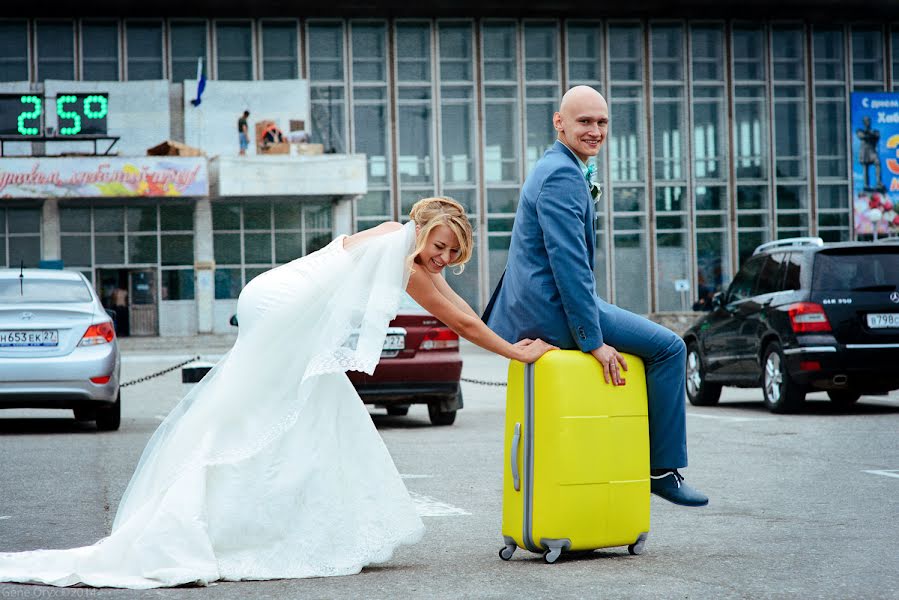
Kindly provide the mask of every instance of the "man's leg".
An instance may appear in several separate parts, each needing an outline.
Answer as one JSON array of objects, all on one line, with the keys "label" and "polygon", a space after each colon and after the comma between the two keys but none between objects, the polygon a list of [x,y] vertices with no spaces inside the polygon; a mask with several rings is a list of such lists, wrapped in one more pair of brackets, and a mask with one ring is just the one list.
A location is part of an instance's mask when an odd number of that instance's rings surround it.
[{"label": "man's leg", "polygon": [[677,469],[687,467],[685,403],[685,343],[674,332],[641,316],[612,305],[606,305],[600,316],[600,322],[605,342],[619,351],[639,356],[645,364],[648,401],[650,451],[650,466],[653,477],[652,491],[676,504],[703,505],[708,501],[704,495],[685,485]]}]

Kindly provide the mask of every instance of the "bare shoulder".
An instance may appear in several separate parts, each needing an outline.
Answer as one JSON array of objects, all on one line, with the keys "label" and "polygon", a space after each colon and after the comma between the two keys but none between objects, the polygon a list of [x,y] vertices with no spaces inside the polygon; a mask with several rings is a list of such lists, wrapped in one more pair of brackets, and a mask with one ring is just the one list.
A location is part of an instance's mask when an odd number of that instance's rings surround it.
[{"label": "bare shoulder", "polygon": [[367,239],[394,232],[403,228],[401,223],[393,221],[389,221],[380,224],[374,227],[357,233],[347,237],[344,241],[344,247],[348,249],[353,247],[363,242]]}]

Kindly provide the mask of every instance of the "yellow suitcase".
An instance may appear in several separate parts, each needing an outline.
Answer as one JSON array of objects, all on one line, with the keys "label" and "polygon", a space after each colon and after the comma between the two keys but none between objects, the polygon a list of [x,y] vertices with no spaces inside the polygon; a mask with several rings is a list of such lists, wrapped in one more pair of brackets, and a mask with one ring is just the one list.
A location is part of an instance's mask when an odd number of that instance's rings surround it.
[{"label": "yellow suitcase", "polygon": [[506,410],[502,532],[505,544],[499,556],[508,561],[518,547],[544,555],[545,562],[554,563],[562,553],[626,545],[631,554],[641,554],[649,531],[650,517],[649,449],[645,369],[640,358],[627,354],[626,385],[617,387],[604,382],[601,364],[590,355],[579,351],[550,351],[531,366],[513,360],[509,366]]}]

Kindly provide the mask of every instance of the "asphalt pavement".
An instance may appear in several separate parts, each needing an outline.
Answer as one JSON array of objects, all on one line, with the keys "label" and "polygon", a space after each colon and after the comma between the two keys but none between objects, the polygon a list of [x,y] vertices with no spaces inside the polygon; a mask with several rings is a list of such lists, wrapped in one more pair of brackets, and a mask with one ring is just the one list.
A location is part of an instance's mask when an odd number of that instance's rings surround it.
[{"label": "asphalt pavement", "polygon": [[[683,471],[688,481],[711,496],[705,508],[681,508],[652,497],[652,528],[643,556],[630,556],[625,548],[606,549],[546,565],[541,556],[519,550],[510,562],[500,561],[504,387],[464,383],[465,406],[452,427],[430,427],[425,406],[413,406],[407,417],[389,417],[373,407],[369,410],[426,522],[427,534],[419,544],[400,548],[391,560],[348,577],[226,583],[209,586],[141,591],[31,586],[0,584],[0,598],[278,598],[549,598],[899,598],[899,396],[865,397],[852,409],[835,410],[822,394],[810,395],[805,411],[798,415],[772,415],[763,408],[760,391],[726,388],[719,407],[687,407],[690,466]],[[108,534],[119,501],[148,436],[188,389],[176,371],[123,389],[123,420],[120,432],[97,433],[93,425],[74,422],[69,411],[0,411],[0,552],[88,545]],[[201,340],[129,342],[123,348],[123,381],[149,375],[197,354],[213,363],[228,349],[228,337]],[[508,362],[463,343],[464,378],[502,382]]]}]

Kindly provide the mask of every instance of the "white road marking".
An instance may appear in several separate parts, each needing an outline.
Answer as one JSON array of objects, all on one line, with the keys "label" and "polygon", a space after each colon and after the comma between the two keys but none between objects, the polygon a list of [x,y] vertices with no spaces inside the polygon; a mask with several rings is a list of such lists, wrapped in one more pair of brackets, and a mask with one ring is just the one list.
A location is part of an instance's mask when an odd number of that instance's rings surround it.
[{"label": "white road marking", "polygon": [[10,516],[0,516],[0,520],[10,519],[12,517]]},{"label": "white road marking", "polygon": [[416,508],[419,515],[423,517],[435,517],[452,516],[469,515],[472,514],[460,508],[438,501],[431,497],[410,491],[410,496]]},{"label": "white road marking", "polygon": [[404,479],[416,479],[433,478],[433,476],[431,475],[413,474],[400,474],[401,478]]},{"label": "white road marking", "polygon": [[878,475],[888,477],[899,478],[899,469],[892,470],[864,470],[863,472],[875,475]]},{"label": "white road marking", "polygon": [[714,415],[701,413],[687,412],[687,416],[731,422],[744,422],[759,421],[774,420],[774,417],[734,417],[722,415]]}]

